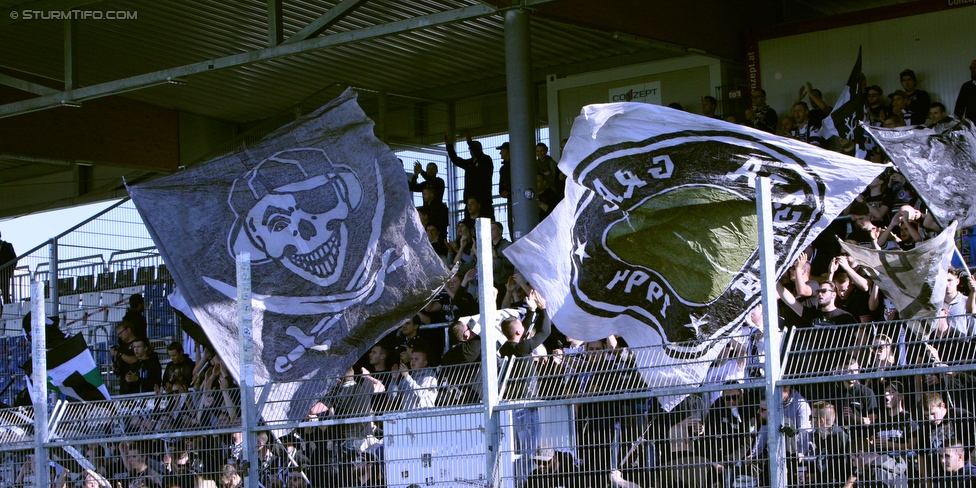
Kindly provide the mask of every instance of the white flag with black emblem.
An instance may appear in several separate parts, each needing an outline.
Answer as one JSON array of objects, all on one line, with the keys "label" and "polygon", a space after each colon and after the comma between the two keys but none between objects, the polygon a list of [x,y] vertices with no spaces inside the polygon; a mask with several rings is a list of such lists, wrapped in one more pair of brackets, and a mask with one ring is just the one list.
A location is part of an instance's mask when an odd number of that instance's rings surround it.
[{"label": "white flag with black emblem", "polygon": [[619,103],[587,106],[577,118],[558,168],[568,175],[566,196],[550,217],[504,252],[546,299],[553,323],[569,336],[591,341],[614,334],[623,336],[630,346],[657,346],[638,356],[645,380],[653,387],[699,384],[724,339],[743,324],[749,311],[760,302],[759,241],[755,183],[757,175],[768,175],[772,183],[774,241],[777,275],[781,275],[813,240],[885,167],[749,128],[649,104]]},{"label": "white flag with black emblem", "polygon": [[[224,155],[180,173],[129,188],[130,194],[188,306],[233,375],[239,377],[235,255],[246,250],[251,256],[256,384],[340,376],[380,338],[419,311],[445,281],[448,271],[434,252],[419,221],[401,164],[389,148],[373,136],[373,124],[357,104],[355,92],[348,90],[338,98],[239,152]],[[313,398],[322,392],[304,391],[303,398]]]}]

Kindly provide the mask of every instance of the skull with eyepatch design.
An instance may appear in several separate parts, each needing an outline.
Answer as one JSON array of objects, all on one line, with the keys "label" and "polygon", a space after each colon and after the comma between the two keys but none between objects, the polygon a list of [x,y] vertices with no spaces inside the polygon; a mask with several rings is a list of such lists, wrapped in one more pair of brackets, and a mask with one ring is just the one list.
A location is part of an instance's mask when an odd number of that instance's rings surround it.
[{"label": "skull with eyepatch design", "polygon": [[[246,184],[249,191],[243,193],[257,201],[244,216],[238,216],[244,231],[230,237],[235,240],[232,247],[235,251],[250,246],[258,253],[255,260],[259,262],[266,258],[276,261],[295,274],[320,286],[333,285],[341,276],[348,246],[348,232],[346,220],[362,201],[362,186],[350,168],[339,165],[331,165],[331,172],[310,176],[300,161],[310,158],[323,158],[331,162],[325,152],[318,149],[301,149],[280,152],[265,160],[235,182],[235,186]],[[240,196],[242,188],[238,188],[236,193]],[[242,243],[245,236],[249,243]]]}]

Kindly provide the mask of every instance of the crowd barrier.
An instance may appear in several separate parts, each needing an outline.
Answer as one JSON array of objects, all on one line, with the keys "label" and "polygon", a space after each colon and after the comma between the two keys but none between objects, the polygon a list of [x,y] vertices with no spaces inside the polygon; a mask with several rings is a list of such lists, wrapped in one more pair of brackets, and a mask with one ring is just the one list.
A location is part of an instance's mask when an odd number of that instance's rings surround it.
[{"label": "crowd barrier", "polygon": [[[406,392],[400,372],[318,379],[329,394],[272,401],[275,384],[256,387],[258,419],[249,433],[242,431],[237,389],[191,392],[179,395],[127,397],[99,403],[57,403],[51,411],[48,438],[41,440],[52,462],[51,479],[72,486],[234,487],[243,482],[247,453],[240,452],[243,435],[255,434],[258,481],[264,486],[389,487],[682,487],[741,488],[767,486],[841,487],[853,477],[873,486],[961,486],[962,472],[951,470],[957,451],[970,465],[976,431],[976,387],[973,339],[965,336],[937,337],[938,319],[791,330],[784,337],[779,375],[765,376],[761,348],[747,347],[755,334],[716,339],[717,356],[663,366],[646,362],[657,357],[655,348],[608,348],[603,341],[545,356],[500,361],[495,403],[487,413],[480,363],[406,372],[413,377],[429,376],[435,379],[426,392]],[[0,486],[33,486],[31,462],[35,440],[31,408],[0,410]],[[767,390],[778,396],[782,422],[767,426]],[[783,443],[772,448],[764,442],[770,427],[782,433]],[[783,478],[770,479],[771,457],[784,464]],[[408,403],[405,394],[430,394],[430,403]],[[704,381],[682,381],[681,373],[704,372]]]}]

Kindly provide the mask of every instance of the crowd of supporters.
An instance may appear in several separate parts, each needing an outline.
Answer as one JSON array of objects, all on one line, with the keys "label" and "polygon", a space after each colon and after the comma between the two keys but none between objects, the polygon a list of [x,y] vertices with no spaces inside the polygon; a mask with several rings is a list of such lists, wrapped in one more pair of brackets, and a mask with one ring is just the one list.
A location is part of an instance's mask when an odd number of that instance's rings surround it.
[{"label": "crowd of supporters", "polygon": [[[919,487],[973,486],[976,469],[976,377],[962,371],[974,358],[976,282],[965,267],[949,269],[945,299],[937,318],[926,321],[899,321],[898,312],[869,274],[837,245],[837,239],[877,249],[909,249],[942,231],[903,175],[889,168],[803,253],[778,285],[782,330],[822,329],[824,333],[793,336],[805,372],[872,373],[862,380],[842,378],[781,389],[788,485]],[[707,385],[723,385],[714,391],[664,399],[645,396],[652,386],[623,338],[612,336],[588,343],[567,336],[546,316],[546,301],[505,257],[504,224],[492,221],[491,239],[496,307],[511,310],[501,324],[504,341],[488,347],[509,365],[511,382],[503,400],[579,398],[568,419],[554,420],[545,408],[523,408],[513,411],[514,485],[520,487],[674,487],[765,486],[770,483],[765,391],[753,380],[762,376],[762,316],[755,311],[708,368]],[[481,403],[481,339],[462,318],[478,313],[477,252],[473,229],[474,218],[494,218],[490,194],[491,158],[469,137],[470,160],[456,156],[453,139],[446,142],[453,163],[467,171],[463,217],[449,234],[449,212],[436,165],[416,166],[409,186],[424,195],[418,211],[434,249],[455,273],[442,291],[414,317],[370,349],[326,395],[311,402],[302,427],[277,436],[270,430],[257,434],[258,477],[264,487],[351,487],[396,484],[386,478],[382,414]],[[94,441],[78,451],[88,463],[71,464],[67,455],[51,466],[56,486],[131,488],[242,487],[245,472],[239,391],[218,354],[197,345],[190,356],[177,341],[167,347],[168,361],[161,361],[148,339],[136,296],[117,328],[118,342],[111,352],[121,394],[154,394],[148,407],[130,413],[113,434],[150,440]],[[789,116],[779,120],[760,89],[752,93],[752,105],[740,122],[816,145],[826,145],[819,131],[831,108],[810,84],[801,88]],[[946,108],[918,89],[914,71],[905,70],[888,106],[878,85],[866,88],[869,124],[887,127],[944,121]],[[544,144],[538,144],[536,165],[540,219],[561,199],[564,181]],[[33,461],[26,455],[7,460],[17,465],[16,485],[33,486]],[[508,143],[497,148],[502,159],[501,198],[510,198]],[[831,338],[851,337],[851,349],[834,355],[822,353]],[[555,443],[541,432],[557,423],[573,434]],[[715,99],[704,97],[705,115],[715,116]],[[884,153],[869,148],[868,158],[883,164]],[[602,402],[600,395],[632,395]],[[840,150],[854,152],[849,141],[841,141]],[[928,367],[924,375],[909,371]]]}]

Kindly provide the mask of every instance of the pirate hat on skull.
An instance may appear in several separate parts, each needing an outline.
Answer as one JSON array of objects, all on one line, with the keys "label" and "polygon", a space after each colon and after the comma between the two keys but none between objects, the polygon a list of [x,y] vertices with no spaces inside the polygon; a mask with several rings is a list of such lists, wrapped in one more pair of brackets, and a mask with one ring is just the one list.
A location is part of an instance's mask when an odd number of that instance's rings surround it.
[{"label": "pirate hat on skull", "polygon": [[228,237],[228,249],[233,257],[240,252],[249,252],[255,265],[275,261],[307,280],[324,287],[335,282],[341,274],[347,248],[348,232],[344,221],[362,204],[363,189],[359,180],[349,167],[333,164],[324,150],[313,148],[285,150],[274,154],[234,181],[230,194],[229,203],[236,217]]}]

